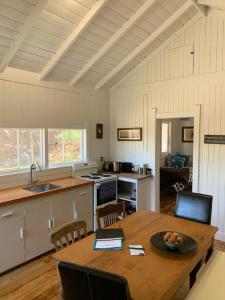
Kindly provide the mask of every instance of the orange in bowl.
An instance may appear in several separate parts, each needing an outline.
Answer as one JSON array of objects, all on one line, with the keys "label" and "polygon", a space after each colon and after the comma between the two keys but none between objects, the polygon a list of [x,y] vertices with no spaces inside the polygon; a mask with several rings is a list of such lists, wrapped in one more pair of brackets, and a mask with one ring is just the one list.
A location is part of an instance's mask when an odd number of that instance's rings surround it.
[{"label": "orange in bowl", "polygon": [[163,238],[168,248],[172,250],[177,250],[182,243],[183,243],[183,239],[179,233],[173,232],[167,232],[164,236]]}]

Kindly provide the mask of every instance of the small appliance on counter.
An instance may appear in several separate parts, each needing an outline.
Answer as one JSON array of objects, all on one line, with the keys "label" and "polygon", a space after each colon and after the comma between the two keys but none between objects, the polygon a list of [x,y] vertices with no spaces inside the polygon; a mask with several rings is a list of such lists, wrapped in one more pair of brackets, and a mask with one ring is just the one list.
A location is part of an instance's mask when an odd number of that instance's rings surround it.
[{"label": "small appliance on counter", "polygon": [[112,162],[112,172],[115,173],[120,173],[121,169],[121,163],[119,162]]},{"label": "small appliance on counter", "polygon": [[111,171],[112,167],[111,169],[112,163],[113,162],[108,161],[104,161],[103,166],[103,171]]},{"label": "small appliance on counter", "polygon": [[132,173],[133,164],[129,162],[122,162],[121,165],[121,172],[130,173]]}]

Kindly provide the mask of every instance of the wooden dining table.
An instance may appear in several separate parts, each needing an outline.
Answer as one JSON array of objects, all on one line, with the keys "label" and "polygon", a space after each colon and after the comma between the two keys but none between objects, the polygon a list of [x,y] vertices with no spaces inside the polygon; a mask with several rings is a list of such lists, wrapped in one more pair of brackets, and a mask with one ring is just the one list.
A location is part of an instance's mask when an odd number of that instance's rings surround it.
[{"label": "wooden dining table", "polygon": [[[215,227],[186,220],[166,215],[160,213],[143,210],[127,217],[110,226],[115,228],[119,227],[123,228],[125,239],[123,250],[94,250],[93,247],[95,239],[95,233],[55,253],[53,256],[57,261],[63,261],[98,269],[124,276],[127,278],[132,299],[135,300],[146,300],[171,299],[176,292],[185,281],[189,275],[193,273],[200,260],[208,252],[210,254],[213,250],[213,241],[217,228]],[[173,231],[185,234],[193,238],[197,243],[197,249],[189,253],[180,253],[169,251],[161,251],[153,247],[150,242],[151,236],[162,231]],[[131,256],[128,247],[130,245],[143,245],[145,252],[145,256]]]}]

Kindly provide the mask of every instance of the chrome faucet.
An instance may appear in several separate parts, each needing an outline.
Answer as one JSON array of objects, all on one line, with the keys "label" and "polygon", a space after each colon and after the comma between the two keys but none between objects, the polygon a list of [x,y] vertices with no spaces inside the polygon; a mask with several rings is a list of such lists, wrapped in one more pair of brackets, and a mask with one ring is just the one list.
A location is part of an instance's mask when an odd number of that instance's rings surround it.
[{"label": "chrome faucet", "polygon": [[36,163],[32,163],[30,167],[30,181],[29,186],[32,187],[32,184],[37,182],[40,180],[38,179],[33,179],[33,171],[37,169],[37,166],[41,172],[41,168],[38,162],[34,162]]}]

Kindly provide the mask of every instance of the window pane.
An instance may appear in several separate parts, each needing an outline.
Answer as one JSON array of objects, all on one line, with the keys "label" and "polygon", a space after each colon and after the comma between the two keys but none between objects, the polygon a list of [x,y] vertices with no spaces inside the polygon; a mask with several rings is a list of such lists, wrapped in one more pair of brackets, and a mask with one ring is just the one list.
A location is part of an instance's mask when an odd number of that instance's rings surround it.
[{"label": "window pane", "polygon": [[41,162],[41,147],[42,147],[41,143],[42,129],[0,129],[0,172],[23,169],[28,168],[33,161]]},{"label": "window pane", "polygon": [[20,129],[19,132],[19,153],[20,167],[22,168],[26,168],[30,166],[31,162],[38,161],[40,161],[40,146],[41,148],[40,141],[41,141],[40,137],[40,133],[38,130],[34,129],[26,130],[28,129]]},{"label": "window pane", "polygon": [[49,129],[48,132],[48,149],[49,161],[49,165],[61,164],[79,161],[83,160],[82,153],[83,129]]},{"label": "window pane", "polygon": [[62,162],[63,158],[62,147],[62,140],[63,134],[62,130],[58,129],[49,129],[48,132],[48,150],[49,164],[56,164]]},{"label": "window pane", "polygon": [[64,161],[67,162],[75,161],[79,161],[82,159],[81,156],[81,145],[82,131],[80,130],[65,130],[64,133]]},{"label": "window pane", "polygon": [[0,171],[3,171],[17,168],[17,130],[13,129],[0,129]]},{"label": "window pane", "polygon": [[168,152],[168,135],[169,131],[168,133],[169,124],[167,123],[162,123],[161,128],[161,152]]}]

